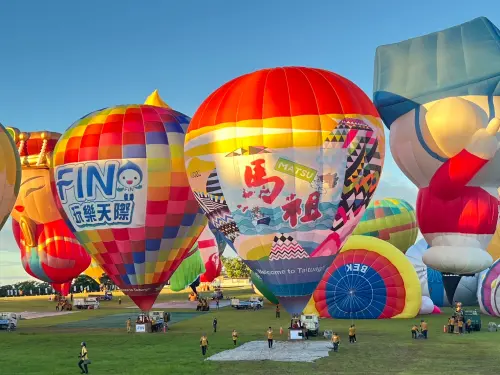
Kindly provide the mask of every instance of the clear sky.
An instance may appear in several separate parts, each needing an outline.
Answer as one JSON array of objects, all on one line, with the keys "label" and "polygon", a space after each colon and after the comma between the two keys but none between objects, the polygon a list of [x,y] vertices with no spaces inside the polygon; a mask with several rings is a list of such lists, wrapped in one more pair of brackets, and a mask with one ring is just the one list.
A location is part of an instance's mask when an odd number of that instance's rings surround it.
[{"label": "clear sky", "polygon": [[[0,1],[0,122],[26,131],[41,130],[63,131],[77,119],[94,110],[117,104],[141,103],[156,87],[167,104],[191,116],[205,97],[225,82],[242,74],[267,67],[297,65],[323,68],[341,74],[356,83],[371,97],[372,91],[374,53],[377,46],[400,41],[453,26],[484,15],[500,26],[500,2],[496,0],[422,0],[418,1],[358,0],[254,0],[250,1],[236,0],[152,0],[144,1],[116,0],[96,1],[39,0],[9,1]],[[20,264],[18,251],[8,222],[0,234],[0,284],[27,278]],[[388,152],[377,197],[396,196],[415,203],[416,188],[401,174]]]}]

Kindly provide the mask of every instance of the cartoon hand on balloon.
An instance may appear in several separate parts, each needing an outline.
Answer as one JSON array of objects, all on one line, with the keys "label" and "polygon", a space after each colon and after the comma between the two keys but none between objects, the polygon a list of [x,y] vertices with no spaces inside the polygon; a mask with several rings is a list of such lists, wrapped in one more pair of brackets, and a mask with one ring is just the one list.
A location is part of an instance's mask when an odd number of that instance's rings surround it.
[{"label": "cartoon hand on balloon", "polygon": [[478,129],[473,135],[470,142],[466,148],[467,151],[474,155],[486,160],[491,160],[494,156],[500,146],[499,142],[496,137],[497,134],[500,128],[500,119],[494,117],[489,123],[486,128]]}]

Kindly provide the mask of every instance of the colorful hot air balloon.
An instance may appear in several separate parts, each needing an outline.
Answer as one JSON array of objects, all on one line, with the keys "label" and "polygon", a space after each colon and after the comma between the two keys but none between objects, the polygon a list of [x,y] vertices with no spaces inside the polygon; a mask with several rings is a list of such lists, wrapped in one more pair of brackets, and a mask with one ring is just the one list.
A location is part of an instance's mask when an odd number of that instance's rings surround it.
[{"label": "colorful hot air balloon", "polygon": [[354,235],[362,235],[375,237],[388,242],[396,247],[404,253],[408,248],[414,244],[418,234],[418,229],[415,212],[412,206],[407,202],[401,199],[386,198],[384,199],[372,201],[366,210],[361,220],[353,232]]},{"label": "colorful hot air balloon", "polygon": [[251,280],[253,285],[253,289],[255,293],[266,298],[268,301],[274,304],[279,304],[278,300],[264,283],[262,279],[255,272],[251,272]]},{"label": "colorful hot air balloon", "polygon": [[194,245],[180,265],[172,275],[169,281],[171,290],[177,292],[181,291],[185,289],[198,280],[201,274],[205,272],[205,268],[203,260],[201,254],[199,250],[198,243]]},{"label": "colorful hot air balloon", "polygon": [[286,67],[259,71],[239,77],[227,83],[210,95],[197,110],[188,129],[185,147],[186,167],[190,184],[200,205],[215,228],[225,235],[227,244],[233,248],[253,271],[259,274],[272,292],[290,313],[301,313],[326,269],[361,217],[377,185],[384,157],[384,137],[383,126],[373,105],[365,94],[354,84],[341,76],[325,70],[295,67]]},{"label": "colorful hot air balloon", "polygon": [[14,128],[9,128],[17,145],[21,159],[22,171],[22,177],[20,193],[12,211],[12,226],[14,235],[21,252],[22,265],[28,274],[40,280],[51,283],[55,289],[67,294],[68,287],[57,285],[69,283],[89,266],[90,258],[68,227],[57,209],[52,190],[50,162],[52,151],[61,134],[47,131],[27,133],[23,133]]},{"label": "colorful hot air balloon", "polygon": [[201,212],[188,184],[184,164],[183,144],[189,117],[171,109],[145,105],[122,105],[96,111],[75,122],[66,132],[58,143],[54,153],[54,176],[57,194],[62,206],[61,211],[71,229],[89,253],[100,265],[113,282],[143,310],[150,309],[164,285],[186,256],[206,224],[206,219]]},{"label": "colorful hot air balloon", "polygon": [[89,266],[83,273],[83,275],[85,275],[91,278],[99,284],[100,284],[100,279],[105,273],[96,260],[92,259],[91,258],[91,262]]},{"label": "colorful hot air balloon", "polygon": [[5,129],[1,123],[0,126],[0,230],[2,229],[5,223],[8,218],[16,200],[19,191],[21,179],[21,166],[18,151],[14,141],[15,133],[11,130]]},{"label": "colorful hot air balloon", "polygon": [[422,298],[419,279],[415,270],[409,260],[394,246],[386,242],[373,237],[352,235],[348,240],[318,286],[314,294],[314,301],[321,316],[342,319],[376,319],[399,318],[414,318],[419,312]]},{"label": "colorful hot air balloon", "polygon": [[208,226],[210,230],[214,236],[216,240],[218,249],[219,256],[222,256],[227,244],[225,238],[225,236],[220,232],[209,222]]},{"label": "colorful hot air balloon", "polygon": [[204,263],[205,271],[200,277],[200,282],[211,282],[221,274],[222,267],[222,263],[219,254],[219,250],[217,241],[213,233],[207,225],[200,236],[198,240],[198,244],[200,253],[202,257]]},{"label": "colorful hot air balloon", "polygon": [[485,314],[500,317],[500,260],[496,260],[489,269],[482,272],[480,276],[480,280],[478,290],[478,298],[481,311]]},{"label": "colorful hot air balloon", "polygon": [[375,60],[374,101],[385,124],[390,130],[391,153],[401,170],[419,189],[416,207],[419,229],[431,247],[425,254],[424,262],[432,268],[448,274],[471,275],[488,268],[494,260],[485,250],[497,226],[498,206],[497,189],[500,185],[500,155],[497,138],[500,120],[495,118],[500,112],[500,30],[486,18],[482,17],[447,29],[397,43],[377,47]]}]

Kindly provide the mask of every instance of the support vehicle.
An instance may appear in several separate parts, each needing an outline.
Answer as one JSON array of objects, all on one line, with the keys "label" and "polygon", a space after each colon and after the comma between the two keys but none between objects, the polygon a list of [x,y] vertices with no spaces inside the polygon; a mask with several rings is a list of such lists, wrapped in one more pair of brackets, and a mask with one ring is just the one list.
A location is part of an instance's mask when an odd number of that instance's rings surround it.
[{"label": "support vehicle", "polygon": [[96,297],[88,297],[86,298],[75,298],[73,302],[73,304],[76,308],[81,309],[98,309],[100,304]]},{"label": "support vehicle", "polygon": [[103,294],[90,294],[89,293],[88,298],[95,298],[99,301],[111,301],[113,297],[113,295],[111,292],[107,291]]},{"label": "support vehicle", "polygon": [[302,327],[304,327],[308,330],[308,334],[312,336],[317,336],[319,333],[319,319],[317,315],[313,314],[305,314],[301,315],[300,320]]},{"label": "support vehicle", "polygon": [[16,313],[4,312],[6,313],[0,313],[0,329],[13,330],[17,329],[17,322],[19,318],[20,320],[20,315]]},{"label": "support vehicle", "polygon": [[247,301],[241,301],[238,299],[231,299],[231,307],[238,309],[258,309],[263,308],[264,304],[262,298],[258,297],[252,297]]},{"label": "support vehicle", "polygon": [[475,331],[480,331],[481,329],[481,318],[480,313],[476,310],[463,310],[463,318],[465,323],[469,319],[471,320],[472,330]]}]

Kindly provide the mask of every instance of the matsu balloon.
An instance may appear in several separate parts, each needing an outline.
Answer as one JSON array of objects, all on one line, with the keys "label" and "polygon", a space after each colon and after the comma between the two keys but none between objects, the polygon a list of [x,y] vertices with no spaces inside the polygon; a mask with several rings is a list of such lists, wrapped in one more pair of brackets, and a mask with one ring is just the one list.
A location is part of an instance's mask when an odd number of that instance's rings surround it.
[{"label": "matsu balloon", "polygon": [[82,118],[69,127],[57,144],[54,154],[54,180],[57,196],[61,203],[61,211],[75,235],[93,258],[95,258],[112,281],[143,310],[150,309],[164,285],[188,253],[206,224],[206,220],[192,194],[185,174],[183,146],[186,129],[190,119],[181,113],[171,109],[145,105],[122,105],[96,111]]},{"label": "matsu balloon", "polygon": [[198,247],[204,263],[205,272],[200,276],[200,282],[211,282],[221,274],[222,267],[222,263],[219,255],[219,251],[218,244],[216,238],[211,230],[207,225],[201,234],[198,240]]},{"label": "matsu balloon", "polygon": [[352,235],[349,239],[325,274],[313,295],[316,307],[322,317],[328,317],[340,319],[377,319],[400,318],[414,318],[419,312],[422,295],[418,276],[412,265],[402,252],[392,245],[374,237]]},{"label": "matsu balloon", "polygon": [[325,70],[296,67],[284,67],[259,71],[239,77],[225,84],[209,96],[199,107],[188,129],[185,146],[186,167],[190,184],[200,205],[215,228],[225,235],[227,244],[233,248],[251,269],[258,274],[284,307],[291,313],[300,313],[309,300],[322,275],[360,219],[377,185],[384,155],[384,133],[378,114],[368,97],[352,82],[334,73]]},{"label": "matsu balloon", "polygon": [[16,200],[19,191],[21,180],[21,166],[17,148],[13,138],[15,137],[13,130],[5,129],[1,123],[0,125],[0,230],[2,229],[11,212]]},{"label": "matsu balloon", "polygon": [[408,248],[414,244],[418,234],[418,229],[415,212],[414,208],[407,202],[401,199],[389,198],[372,201],[366,210],[361,220],[353,232],[354,235],[362,235],[375,237],[388,242],[396,247],[404,253]]},{"label": "matsu balloon", "polygon": [[46,131],[26,133],[14,128],[8,128],[16,141],[21,160],[22,170],[22,179],[19,194],[12,213],[12,227],[15,239],[21,252],[21,259],[23,267],[28,274],[42,281],[51,283],[53,287],[64,295],[68,288],[58,285],[69,283],[88,267],[90,263],[90,258],[73,234],[59,213],[53,195],[51,183],[51,154],[61,134]]},{"label": "matsu balloon", "polygon": [[209,222],[208,226],[210,230],[214,236],[216,240],[218,249],[219,256],[222,256],[227,244],[225,238],[225,236],[220,232]]}]

